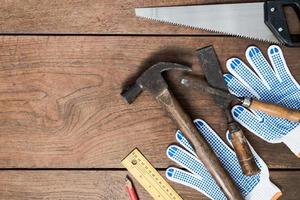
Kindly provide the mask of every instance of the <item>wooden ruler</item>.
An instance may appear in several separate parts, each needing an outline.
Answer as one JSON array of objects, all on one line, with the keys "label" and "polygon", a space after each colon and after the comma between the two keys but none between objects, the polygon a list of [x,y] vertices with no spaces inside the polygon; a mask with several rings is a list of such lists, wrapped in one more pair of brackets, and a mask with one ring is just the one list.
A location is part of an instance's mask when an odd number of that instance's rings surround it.
[{"label": "wooden ruler", "polygon": [[183,200],[178,194],[165,180],[143,155],[141,153],[138,149],[134,149],[127,157],[122,160],[122,165],[127,168],[127,169],[134,177],[150,194],[155,200]]}]

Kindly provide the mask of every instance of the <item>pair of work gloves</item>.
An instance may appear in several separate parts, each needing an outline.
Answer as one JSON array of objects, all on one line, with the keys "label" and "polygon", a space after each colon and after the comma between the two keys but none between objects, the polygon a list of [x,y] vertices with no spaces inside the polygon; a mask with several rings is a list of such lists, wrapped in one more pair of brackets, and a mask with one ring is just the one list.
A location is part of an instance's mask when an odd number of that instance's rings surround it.
[{"label": "pair of work gloves", "polygon": [[[232,58],[227,61],[227,67],[230,74],[225,74],[224,78],[231,93],[239,97],[249,97],[261,100],[261,101],[275,103],[293,109],[300,109],[300,87],[291,74],[287,66],[281,50],[278,46],[273,45],[268,48],[268,54],[271,65],[266,59],[258,48],[254,46],[249,47],[246,51],[246,57],[252,69],[238,58]],[[213,130],[210,126],[200,119],[196,119],[194,122],[200,133],[204,137],[211,147],[240,190],[246,200],[265,200],[278,199],[282,194],[279,188],[270,181],[269,176],[269,171],[265,163],[251,147],[253,153],[257,164],[261,171],[259,174],[252,176],[245,176],[242,171],[235,153],[230,145],[229,147]],[[169,167],[166,172],[166,176],[170,180],[193,188],[210,198],[214,200],[223,200],[227,199],[208,171],[203,164],[198,158],[189,142],[180,131],[176,131],[176,139],[181,146],[175,145],[168,146],[167,153],[168,157],[187,170],[183,170],[175,167]],[[274,117],[256,110],[249,110],[239,105],[232,107],[232,112],[234,119],[257,136],[270,143],[285,143],[295,155],[300,157],[300,122],[292,122],[286,119]],[[227,141],[231,145],[229,132],[227,132]]]}]

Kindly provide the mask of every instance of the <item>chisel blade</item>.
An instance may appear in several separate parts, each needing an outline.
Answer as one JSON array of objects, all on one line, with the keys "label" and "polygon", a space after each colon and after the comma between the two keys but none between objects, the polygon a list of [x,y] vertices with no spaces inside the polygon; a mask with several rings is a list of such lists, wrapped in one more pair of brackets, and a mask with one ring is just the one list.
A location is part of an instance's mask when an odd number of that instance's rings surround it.
[{"label": "chisel blade", "polygon": [[[203,71],[208,83],[211,87],[216,88],[223,91],[227,93],[229,93],[227,86],[224,80],[222,72],[219,66],[221,66],[220,65],[215,52],[212,46],[208,46],[197,50],[197,54],[199,59],[199,61],[202,66]],[[217,95],[213,95],[214,99],[217,104],[223,108],[226,109],[228,108],[232,100],[232,98],[219,98],[221,97]]]}]

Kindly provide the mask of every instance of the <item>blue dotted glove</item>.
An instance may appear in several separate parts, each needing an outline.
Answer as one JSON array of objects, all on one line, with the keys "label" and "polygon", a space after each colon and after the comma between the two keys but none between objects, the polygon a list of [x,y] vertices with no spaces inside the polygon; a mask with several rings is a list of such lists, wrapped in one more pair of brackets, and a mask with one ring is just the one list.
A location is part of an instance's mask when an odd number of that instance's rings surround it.
[{"label": "blue dotted glove", "polygon": [[[273,45],[268,48],[268,54],[271,66],[257,47],[251,46],[246,51],[246,57],[253,70],[250,68],[238,58],[232,58],[227,61],[227,68],[231,74],[225,74],[224,77],[230,91],[232,93],[239,97],[249,97],[258,99],[265,102],[269,102],[279,104],[286,107],[300,110],[300,87],[291,74],[287,66],[281,50],[278,46]],[[300,122],[293,122],[285,119],[274,117],[260,111],[254,110],[249,110],[241,106],[234,106],[232,112],[235,120],[256,135],[266,141],[272,143],[285,143],[291,150],[294,154],[300,157]]]},{"label": "blue dotted glove", "polygon": [[[280,190],[269,180],[269,172],[267,167],[263,160],[257,155],[251,147],[258,166],[261,170],[259,174],[252,176],[245,176],[240,167],[239,162],[234,151],[224,143],[224,142],[203,120],[197,119],[194,122],[198,129],[209,144],[220,160],[223,166],[228,172],[240,190],[246,200],[264,200],[277,199],[281,194]],[[203,164],[197,157],[192,147],[188,141],[180,131],[176,131],[176,140],[184,147],[182,148],[176,145],[169,146],[166,153],[168,157],[182,167],[184,167],[188,171],[173,167],[169,167],[166,172],[166,177],[170,180],[190,187],[202,193],[211,199],[216,200],[226,200],[226,197]],[[229,136],[227,132],[227,139],[229,142]]]}]

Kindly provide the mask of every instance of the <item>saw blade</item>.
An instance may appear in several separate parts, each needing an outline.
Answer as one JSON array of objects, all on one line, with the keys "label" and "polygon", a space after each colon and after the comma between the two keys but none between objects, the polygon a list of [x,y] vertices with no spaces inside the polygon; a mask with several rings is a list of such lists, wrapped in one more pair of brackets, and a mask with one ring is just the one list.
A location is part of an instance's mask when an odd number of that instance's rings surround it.
[{"label": "saw blade", "polygon": [[268,42],[278,43],[279,45],[280,42],[273,34],[269,28],[264,24],[264,5],[263,1],[258,3],[246,3],[226,4],[204,5],[181,6],[163,7],[139,8],[135,9],[136,16],[168,23],[196,28],[214,32],[260,40]]}]

